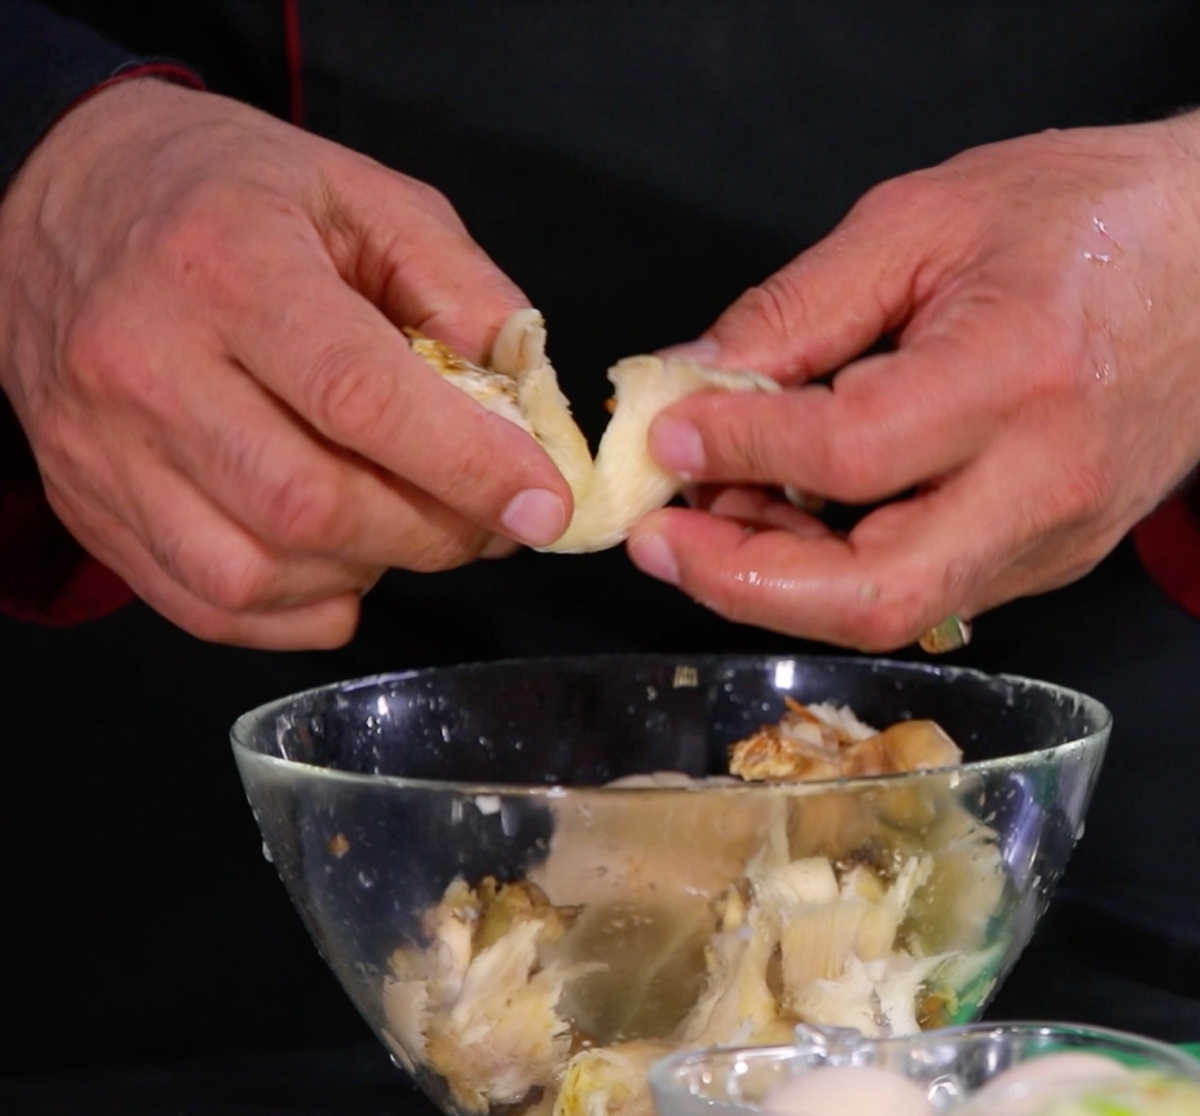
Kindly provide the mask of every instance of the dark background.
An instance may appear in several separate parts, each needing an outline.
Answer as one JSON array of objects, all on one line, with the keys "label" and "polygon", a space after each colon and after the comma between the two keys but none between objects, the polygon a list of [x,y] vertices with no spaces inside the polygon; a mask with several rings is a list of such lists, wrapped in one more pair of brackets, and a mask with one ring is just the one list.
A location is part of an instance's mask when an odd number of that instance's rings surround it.
[{"label": "dark background", "polygon": [[[782,4],[414,3],[302,2],[309,125],[444,189],[481,242],[548,316],[552,354],[586,428],[603,426],[604,368],[617,357],[694,336],[730,299],[824,233],[868,185],[977,143],[1044,128],[1141,120],[1197,101],[1200,12],[1192,4]],[[225,741],[233,717],[261,701],[320,682],[386,670],[515,655],[600,650],[805,650],[799,642],[726,624],[634,571],[620,551],[582,558],[530,555],[435,576],[391,575],[369,596],[359,638],[338,653],[266,654],[200,644],[138,604],[107,620],[58,631],[0,620],[0,702],[6,760],[0,828],[0,914],[7,944],[0,974],[0,1075],[22,1075],[241,1052],[352,1043],[368,1037],[304,935],[260,847]],[[1125,548],[1077,586],[985,616],[965,661],[1076,685],[1109,702],[1118,717],[1113,749],[1087,833],[1055,913],[995,1010],[1107,1022],[1177,1039],[1200,1037],[1200,845],[1194,833],[1200,625],[1166,603]],[[285,112],[281,13],[275,3],[140,4],[56,3],[132,49],[192,62],[215,89]]]}]

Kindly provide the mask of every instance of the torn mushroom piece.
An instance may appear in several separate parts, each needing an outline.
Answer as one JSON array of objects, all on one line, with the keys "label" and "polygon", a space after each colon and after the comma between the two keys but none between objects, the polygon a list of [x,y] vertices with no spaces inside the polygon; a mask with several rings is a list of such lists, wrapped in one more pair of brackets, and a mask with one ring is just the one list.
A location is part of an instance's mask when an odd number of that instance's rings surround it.
[{"label": "torn mushroom piece", "polygon": [[849,709],[826,704],[805,705],[785,696],[786,711],[782,719],[734,745],[730,752],[730,773],[748,781],[805,781],[885,775],[956,766],[962,762],[962,751],[936,722],[925,720],[901,721],[878,733],[858,720]]},{"label": "torn mushroom piece", "polygon": [[556,1010],[565,982],[587,969],[560,963],[552,951],[578,913],[574,908],[551,905],[539,888],[527,881],[500,885],[490,876],[473,889],[460,878],[452,882],[439,904],[425,913],[422,926],[427,944],[401,947],[392,952],[382,994],[386,1041],[410,1073],[427,1064],[445,1079],[457,1111],[484,1114],[491,1106],[518,1104],[534,1090],[554,1084],[569,1055],[572,1039],[571,1026]]},{"label": "torn mushroom piece", "polygon": [[576,509],[566,532],[543,551],[575,554],[605,549],[623,541],[639,518],[665,505],[684,486],[680,478],[661,469],[650,457],[647,442],[650,424],[659,411],[697,391],[781,391],[778,383],[758,373],[718,371],[681,358],[644,355],[622,359],[607,373],[615,388],[614,412],[593,459],[545,353],[546,331],[541,313],[529,308],[512,314],[498,334],[487,369],[470,363],[443,344],[407,329],[413,350],[452,383],[487,408],[531,433],[558,467],[572,490]]}]

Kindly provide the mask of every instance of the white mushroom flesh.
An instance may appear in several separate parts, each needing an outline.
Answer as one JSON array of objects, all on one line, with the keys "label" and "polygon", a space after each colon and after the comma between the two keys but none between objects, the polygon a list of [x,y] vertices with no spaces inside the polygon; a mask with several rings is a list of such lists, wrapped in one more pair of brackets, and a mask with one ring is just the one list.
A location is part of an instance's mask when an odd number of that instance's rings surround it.
[{"label": "white mushroom flesh", "polygon": [[488,369],[469,363],[439,342],[409,332],[413,349],[452,383],[484,406],[531,433],[547,452],[570,486],[576,508],[565,534],[542,550],[560,553],[580,553],[606,549],[623,541],[639,518],[667,504],[683,487],[685,480],[660,468],[649,455],[648,432],[655,415],[679,400],[698,391],[780,391],[778,383],[754,372],[732,372],[708,368],[687,359],[646,355],[629,357],[617,363],[607,374],[615,389],[615,408],[594,460],[545,352],[546,332],[542,314],[530,308],[510,315],[495,341]]}]

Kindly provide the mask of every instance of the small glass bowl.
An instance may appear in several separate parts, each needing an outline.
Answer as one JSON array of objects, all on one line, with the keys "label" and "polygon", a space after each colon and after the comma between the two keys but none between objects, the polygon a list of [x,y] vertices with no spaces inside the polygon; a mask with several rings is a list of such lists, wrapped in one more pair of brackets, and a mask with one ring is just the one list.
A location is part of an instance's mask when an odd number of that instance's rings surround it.
[{"label": "small glass bowl", "polygon": [[[795,1045],[715,1048],[675,1054],[652,1066],[650,1080],[658,1116],[743,1116],[764,1111],[764,1100],[784,1083],[820,1067],[871,1066],[890,1070],[920,1085],[936,1110],[984,1116],[993,1108],[973,1105],[970,1098],[1005,1070],[1049,1054],[1083,1053],[1107,1057],[1129,1069],[1164,1079],[1184,1079],[1200,1083],[1200,1062],[1181,1050],[1154,1040],[1107,1029],[1055,1023],[1014,1022],[974,1024],[900,1037],[873,1039],[847,1029],[797,1027]],[[1002,1111],[1041,1112],[1041,1101],[1059,1097],[1075,1083],[1060,1080],[1049,1086],[1021,1084],[995,1092],[995,1100],[1006,1102]]]}]

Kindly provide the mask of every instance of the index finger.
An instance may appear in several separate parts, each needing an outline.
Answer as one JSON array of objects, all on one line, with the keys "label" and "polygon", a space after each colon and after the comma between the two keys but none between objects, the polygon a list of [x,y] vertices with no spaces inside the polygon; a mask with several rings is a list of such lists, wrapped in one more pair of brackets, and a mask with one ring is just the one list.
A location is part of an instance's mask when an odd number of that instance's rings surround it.
[{"label": "index finger", "polygon": [[401,333],[376,307],[344,283],[329,263],[308,258],[273,273],[244,301],[226,340],[235,359],[322,435],[419,488],[471,521],[534,546],[546,545],[561,534],[570,518],[571,494],[563,477],[534,439],[514,424],[489,412],[446,381],[411,351]]},{"label": "index finger", "polygon": [[[846,366],[829,385],[805,385],[777,393],[702,393],[680,401],[655,419],[650,432],[651,454],[662,467],[697,482],[787,485],[851,504],[880,500],[955,468],[978,452],[994,433],[1039,357],[1033,321],[1020,341],[1007,345],[996,343],[1005,333],[981,321],[953,333],[921,338],[892,353],[868,357]],[[1053,341],[1048,338],[1040,351],[1048,351]]]},{"label": "index finger", "polygon": [[835,370],[905,322],[945,265],[942,249],[947,237],[945,214],[937,203],[937,193],[919,173],[886,182],[868,192],[828,236],[737,299],[702,336],[698,347],[684,346],[696,359],[722,367],[754,369],[785,382],[804,381]]},{"label": "index finger", "polygon": [[412,326],[445,342],[468,359],[480,363],[486,357],[496,333],[510,314],[530,305],[520,290],[470,235],[450,203],[437,189],[369,161],[341,162],[337,181],[330,183],[317,219],[323,243],[345,281],[380,309],[394,324]]}]

